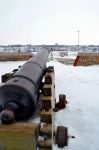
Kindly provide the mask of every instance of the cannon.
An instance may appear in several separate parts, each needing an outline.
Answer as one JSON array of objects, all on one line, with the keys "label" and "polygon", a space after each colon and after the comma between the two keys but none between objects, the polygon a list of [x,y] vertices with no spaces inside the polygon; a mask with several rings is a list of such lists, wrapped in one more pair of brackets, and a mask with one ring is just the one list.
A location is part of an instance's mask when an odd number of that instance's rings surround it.
[{"label": "cannon", "polygon": [[[58,147],[63,148],[64,146],[68,146],[68,139],[71,137],[68,134],[68,128],[63,126],[58,126],[56,130],[53,122],[55,113],[52,112],[56,112],[62,109],[66,108],[66,104],[67,102],[66,97],[64,94],[60,94],[59,97],[59,102],[56,102],[55,91],[55,80],[54,67],[52,66],[46,67],[46,63],[48,55],[49,54],[51,50],[46,47],[42,47],[40,51],[32,58],[28,60],[25,64],[18,69],[14,69],[12,73],[8,73],[2,76],[2,84],[0,87],[0,119],[3,124],[0,123],[0,146],[1,148],[13,150],[14,149],[22,149],[26,150],[33,149],[37,150],[38,149],[44,149],[49,150],[53,149],[53,145],[54,143],[58,145]],[[38,106],[40,106],[39,110],[41,111],[34,114],[39,113],[39,122],[38,124],[32,123],[29,121],[23,119],[28,119],[34,112]],[[39,100],[41,100],[41,105],[38,105]],[[42,91],[42,95],[39,99],[39,95]],[[16,122],[20,120],[23,122]],[[10,124],[12,125],[4,125],[6,124]],[[74,137],[75,136],[71,136],[73,139]]]},{"label": "cannon", "polygon": [[22,120],[27,118],[31,116],[35,110],[37,105],[38,99],[39,89],[42,82],[42,79],[45,73],[46,69],[46,62],[51,49],[48,48],[43,46],[39,52],[32,58],[29,59],[19,70],[20,71],[15,72],[14,75],[10,77],[7,81],[2,84],[0,88],[0,118],[2,123],[7,124],[13,123],[15,121]]}]

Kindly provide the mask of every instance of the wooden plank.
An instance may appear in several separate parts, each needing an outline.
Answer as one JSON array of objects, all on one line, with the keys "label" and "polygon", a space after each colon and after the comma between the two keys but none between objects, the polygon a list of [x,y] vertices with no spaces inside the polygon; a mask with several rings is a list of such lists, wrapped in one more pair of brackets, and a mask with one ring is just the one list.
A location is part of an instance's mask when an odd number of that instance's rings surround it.
[{"label": "wooden plank", "polygon": [[86,53],[78,53],[78,54],[73,65],[76,66],[85,66],[92,65],[99,64],[99,53],[88,53],[84,52]]},{"label": "wooden plank", "polygon": [[52,96],[42,96],[42,109],[50,109],[51,107],[52,100]]},{"label": "wooden plank", "polygon": [[52,110],[51,109],[47,111],[43,110],[41,112],[41,122],[48,123],[52,123]]},{"label": "wooden plank", "polygon": [[44,135],[52,136],[52,124],[44,124],[40,129],[41,134],[46,134]]},{"label": "wooden plank", "polygon": [[7,125],[0,125],[0,150],[33,150],[31,149],[36,150],[36,136],[37,126],[36,124],[24,123],[15,123],[17,124]]},{"label": "wooden plank", "polygon": [[43,88],[43,96],[52,96],[52,84],[45,84]]},{"label": "wooden plank", "polygon": [[40,140],[39,139],[38,144],[40,148],[45,148],[47,150],[48,149],[52,149],[52,139],[47,139],[49,140]]},{"label": "wooden plank", "polygon": [[45,83],[48,84],[52,84],[53,82],[53,72],[51,73],[46,73],[45,78]]}]

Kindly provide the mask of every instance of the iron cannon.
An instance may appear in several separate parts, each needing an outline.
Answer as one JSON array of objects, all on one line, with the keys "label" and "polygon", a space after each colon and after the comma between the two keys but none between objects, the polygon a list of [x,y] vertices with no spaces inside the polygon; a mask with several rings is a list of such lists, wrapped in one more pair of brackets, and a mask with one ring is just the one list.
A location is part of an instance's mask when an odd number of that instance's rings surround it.
[{"label": "iron cannon", "polygon": [[12,123],[16,120],[22,120],[27,118],[32,115],[36,108],[36,107],[38,100],[38,95],[40,86],[42,82],[42,79],[44,75],[46,68],[46,63],[48,56],[50,52],[50,49],[46,47],[41,47],[40,51],[33,57],[28,60],[17,72],[15,72],[13,76],[12,76],[5,82],[0,86],[0,116],[1,122],[7,124]]}]

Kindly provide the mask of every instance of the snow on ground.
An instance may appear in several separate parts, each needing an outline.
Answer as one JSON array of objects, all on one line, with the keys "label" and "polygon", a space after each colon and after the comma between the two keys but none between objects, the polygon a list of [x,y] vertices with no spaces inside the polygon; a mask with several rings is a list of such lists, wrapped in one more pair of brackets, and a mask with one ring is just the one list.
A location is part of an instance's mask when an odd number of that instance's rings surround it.
[{"label": "snow on ground", "polygon": [[[66,109],[62,110],[55,115],[55,124],[59,126],[59,125],[63,125],[68,127],[70,136],[71,135],[75,135],[75,139],[69,139],[69,146],[64,148],[66,150],[99,150],[99,143],[98,139],[99,129],[99,91],[98,92],[99,86],[99,66],[80,67],[68,66],[61,64],[57,62],[50,62],[49,65],[54,65],[55,69],[56,89],[56,94],[62,93],[67,95],[67,98],[68,104]],[[53,150],[58,150],[57,146],[54,146]],[[57,98],[58,100],[58,96],[57,94]]]},{"label": "snow on ground", "polygon": [[[99,91],[98,92],[99,86],[99,65],[84,67],[75,67],[71,65],[64,65],[56,61],[52,61],[47,63],[48,66],[53,65],[55,69],[55,77],[56,97],[58,101],[58,95],[61,94],[66,94],[67,98],[68,104],[66,108],[56,113],[54,121],[56,126],[63,125],[68,127],[69,131],[69,135],[71,135],[75,136],[75,139],[69,139],[69,143],[68,147],[65,147],[64,150],[99,150],[99,142],[98,138],[99,130]],[[0,75],[7,72],[11,71],[24,63],[25,62],[0,62]],[[60,150],[56,145],[52,148],[55,150]]]},{"label": "snow on ground", "polygon": [[[19,66],[24,64],[26,62],[24,61],[7,61],[9,62],[5,61],[7,62],[0,62],[0,76],[1,78],[1,74],[2,75],[6,73],[12,72],[13,70],[18,68]],[[0,83],[1,83],[1,79],[0,78]]]}]

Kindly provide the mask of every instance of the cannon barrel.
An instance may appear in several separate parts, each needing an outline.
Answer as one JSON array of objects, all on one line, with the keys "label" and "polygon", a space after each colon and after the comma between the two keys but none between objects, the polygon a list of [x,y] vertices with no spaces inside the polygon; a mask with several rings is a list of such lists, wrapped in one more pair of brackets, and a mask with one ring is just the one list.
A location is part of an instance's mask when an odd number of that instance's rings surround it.
[{"label": "cannon barrel", "polygon": [[11,123],[15,120],[22,120],[27,118],[32,115],[33,112],[35,111],[38,99],[39,88],[41,84],[43,76],[45,72],[46,68],[46,63],[48,56],[51,50],[46,47],[42,47],[40,51],[32,58],[31,58],[22,66],[20,70],[15,73],[12,77],[3,84],[1,85],[0,90],[0,116],[2,123],[8,124],[6,123]]}]

